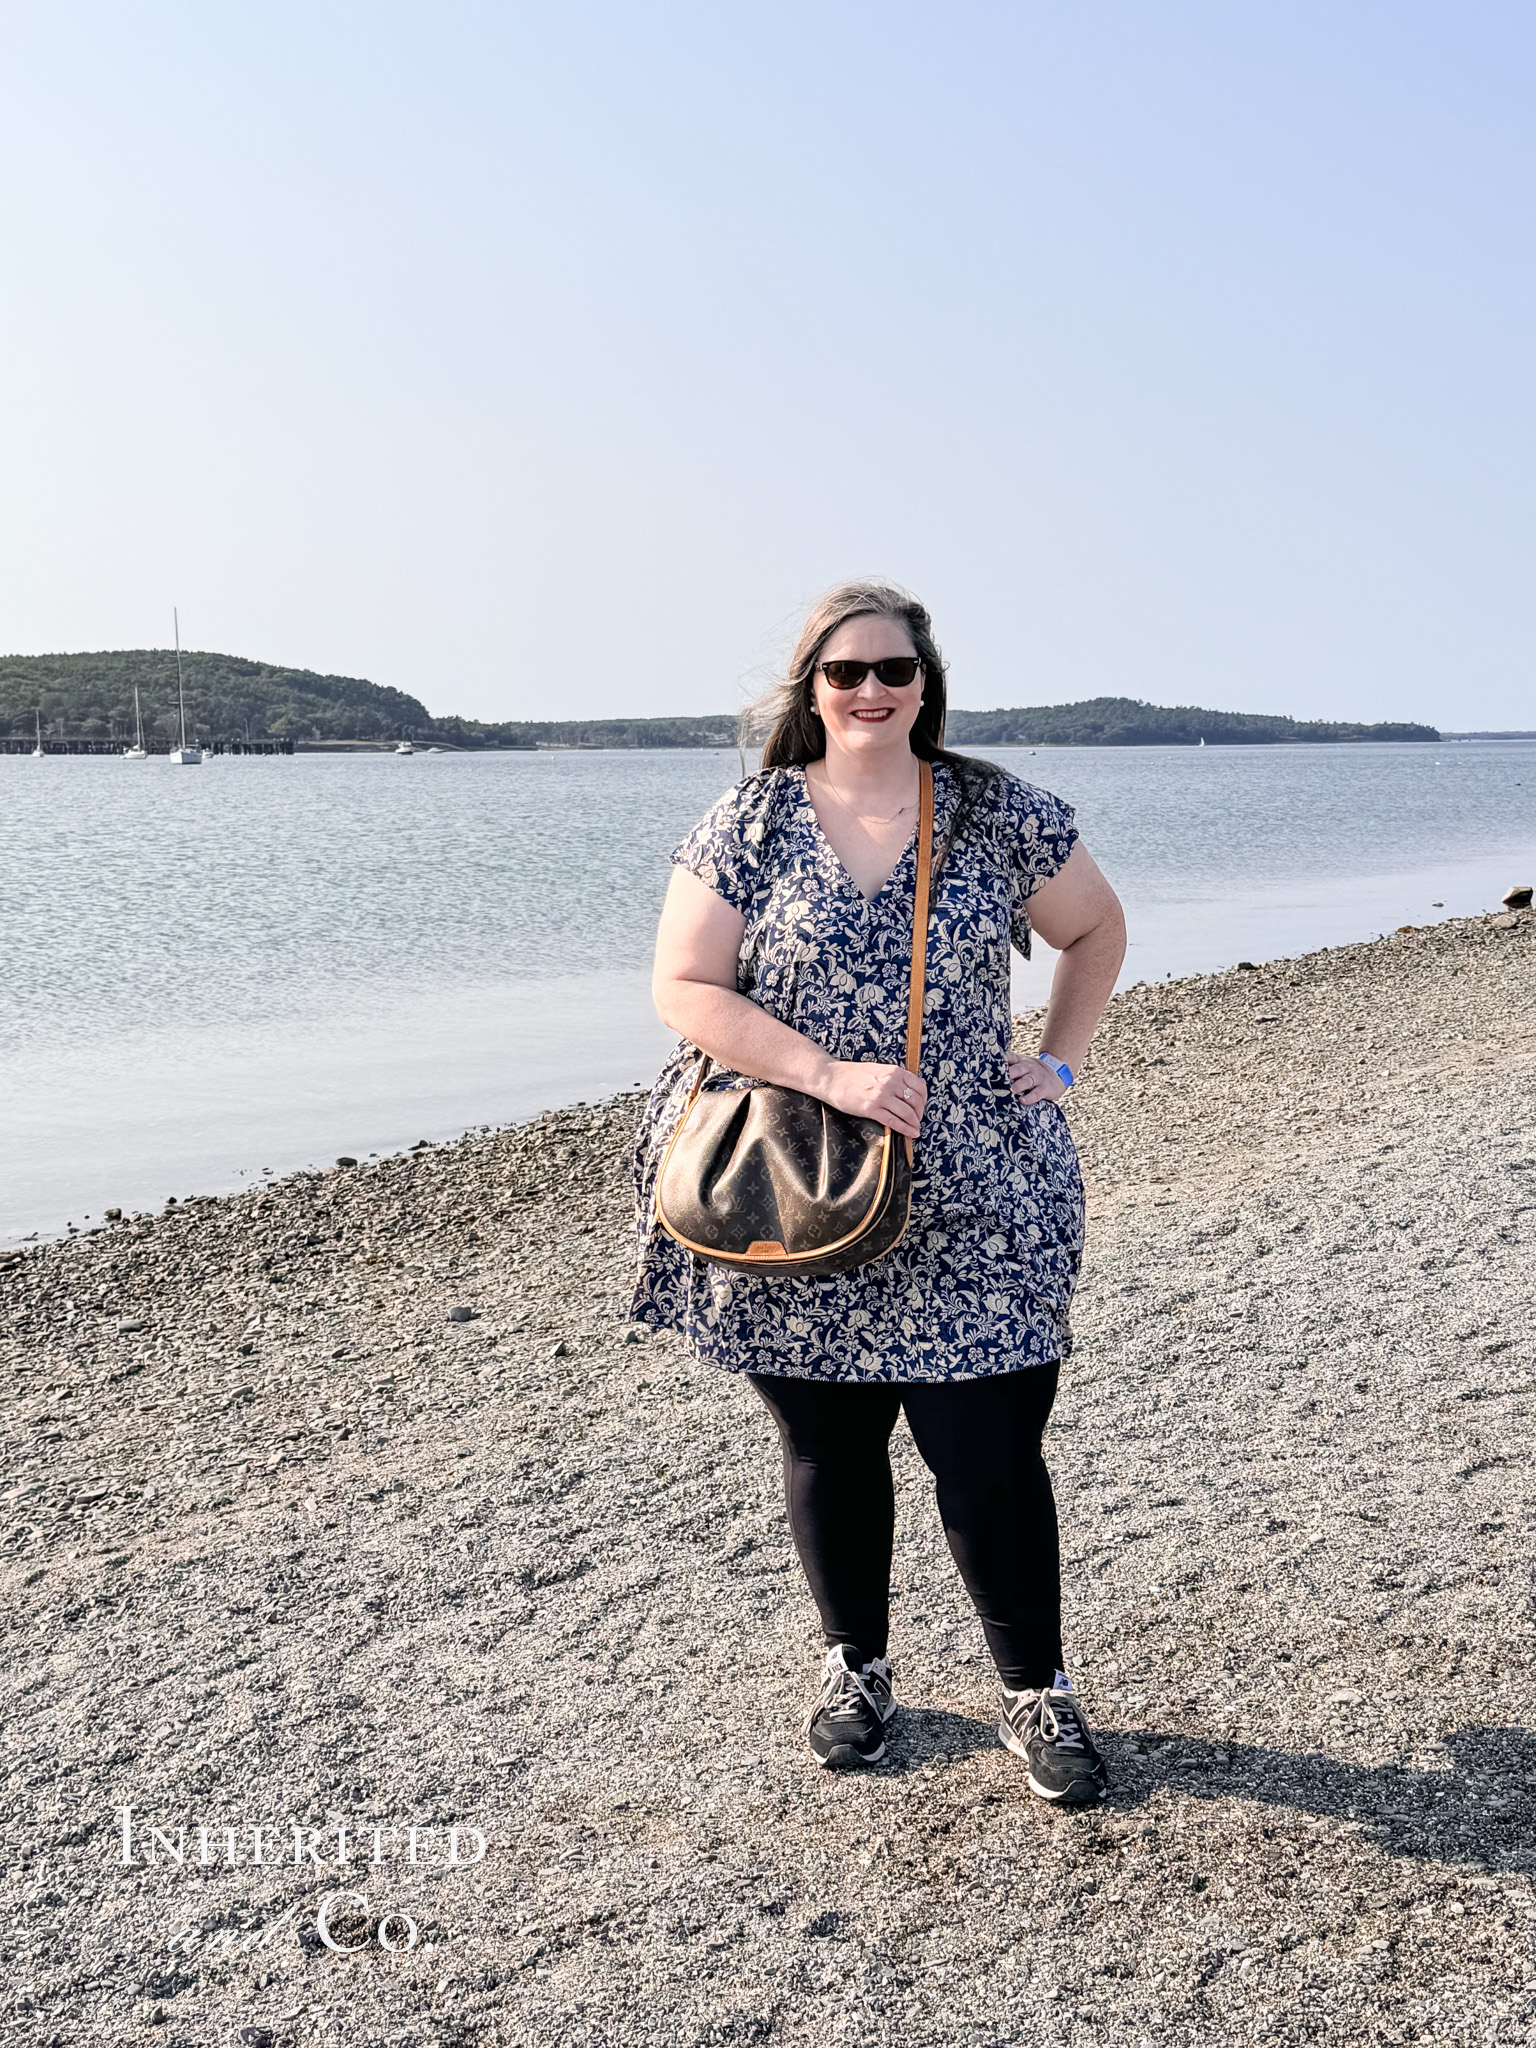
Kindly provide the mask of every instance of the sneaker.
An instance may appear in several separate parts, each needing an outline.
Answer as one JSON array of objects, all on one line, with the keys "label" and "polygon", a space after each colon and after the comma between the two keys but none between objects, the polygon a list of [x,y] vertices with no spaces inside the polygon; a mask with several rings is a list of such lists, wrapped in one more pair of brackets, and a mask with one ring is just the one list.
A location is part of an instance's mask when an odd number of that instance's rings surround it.
[{"label": "sneaker", "polygon": [[1096,1803],[1108,1795],[1106,1770],[1067,1677],[1058,1671],[1055,1685],[1047,1691],[1028,1689],[1014,1692],[1004,1687],[998,1736],[1004,1746],[1026,1761],[1030,1790],[1045,1800],[1071,1805]]},{"label": "sneaker", "polygon": [[806,1723],[806,1732],[813,1755],[822,1767],[845,1768],[877,1763],[885,1753],[884,1727],[895,1711],[892,1695],[892,1668],[883,1656],[860,1667],[853,1646],[844,1644],[833,1647],[826,1657],[820,1692]]}]

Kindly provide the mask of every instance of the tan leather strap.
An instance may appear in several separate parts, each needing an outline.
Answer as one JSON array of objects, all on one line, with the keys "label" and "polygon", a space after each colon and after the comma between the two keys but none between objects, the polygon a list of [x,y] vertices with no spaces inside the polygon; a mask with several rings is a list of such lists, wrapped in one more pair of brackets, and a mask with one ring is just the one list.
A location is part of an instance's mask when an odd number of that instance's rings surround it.
[{"label": "tan leather strap", "polygon": [[[920,793],[905,1066],[915,1075],[920,1069],[926,966],[928,907],[932,860],[934,801],[932,767],[927,761],[919,761]],[[909,1163],[913,1160],[913,1140],[903,1138]]]},{"label": "tan leather strap", "polygon": [[932,767],[927,761],[919,761],[920,795],[909,998],[905,1066],[914,1074],[919,1073],[926,965],[928,902],[931,874],[934,803]]}]

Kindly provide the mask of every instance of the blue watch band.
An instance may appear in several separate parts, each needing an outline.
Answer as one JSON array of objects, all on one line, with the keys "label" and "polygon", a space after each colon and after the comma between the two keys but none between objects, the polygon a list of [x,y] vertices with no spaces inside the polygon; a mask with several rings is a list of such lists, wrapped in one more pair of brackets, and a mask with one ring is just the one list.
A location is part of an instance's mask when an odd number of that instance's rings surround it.
[{"label": "blue watch band", "polygon": [[1073,1071],[1064,1062],[1045,1052],[1039,1052],[1035,1058],[1058,1077],[1066,1088],[1070,1089],[1074,1083]]}]

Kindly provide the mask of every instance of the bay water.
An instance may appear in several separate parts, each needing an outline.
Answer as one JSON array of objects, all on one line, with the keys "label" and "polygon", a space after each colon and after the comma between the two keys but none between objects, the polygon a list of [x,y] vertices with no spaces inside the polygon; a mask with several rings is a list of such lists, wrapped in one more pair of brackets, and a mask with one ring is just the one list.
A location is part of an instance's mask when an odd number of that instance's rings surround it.
[{"label": "bay water", "polygon": [[[671,1043],[649,1004],[649,955],[672,847],[741,770],[735,751],[222,757],[195,768],[111,759],[1,757],[0,1243],[91,1225],[108,1204],[140,1209],[285,1172],[490,1127],[649,1080]],[[1123,984],[1220,969],[1494,908],[1510,883],[1536,881],[1536,743],[1485,741],[1392,746],[987,750],[999,763],[1073,802],[1085,841],[1122,894],[1131,930]],[[1019,1008],[1044,1000],[1052,959],[1045,949],[1015,977]]]}]

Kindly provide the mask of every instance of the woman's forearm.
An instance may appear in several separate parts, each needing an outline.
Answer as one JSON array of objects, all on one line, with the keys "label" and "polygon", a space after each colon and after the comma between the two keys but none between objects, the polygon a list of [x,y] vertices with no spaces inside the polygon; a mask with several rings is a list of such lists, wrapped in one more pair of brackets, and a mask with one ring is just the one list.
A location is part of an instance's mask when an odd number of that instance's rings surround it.
[{"label": "woman's forearm", "polygon": [[835,1063],[823,1049],[740,994],[711,983],[672,980],[655,986],[656,1006],[663,1022],[730,1070],[760,1081],[824,1097]]},{"label": "woman's forearm", "polygon": [[1115,985],[1125,951],[1124,920],[1117,915],[1098,924],[1061,951],[1053,977],[1050,1000],[1041,1029],[1040,1050],[1050,1053],[1076,1071],[1082,1066],[1095,1029]]},{"label": "woman's forearm", "polygon": [[872,1119],[909,1138],[917,1138],[928,1091],[923,1080],[902,1067],[874,1062],[835,1060],[813,1041],[773,1017],[744,996],[717,983],[659,976],[652,984],[656,1005],[663,1022],[734,1072],[754,1080],[801,1091],[855,1117]]}]

